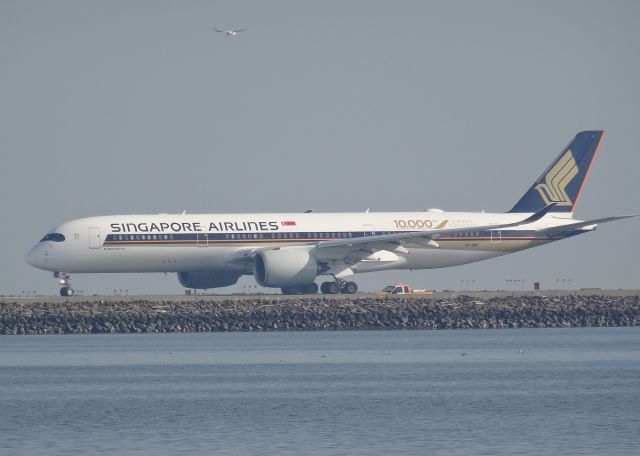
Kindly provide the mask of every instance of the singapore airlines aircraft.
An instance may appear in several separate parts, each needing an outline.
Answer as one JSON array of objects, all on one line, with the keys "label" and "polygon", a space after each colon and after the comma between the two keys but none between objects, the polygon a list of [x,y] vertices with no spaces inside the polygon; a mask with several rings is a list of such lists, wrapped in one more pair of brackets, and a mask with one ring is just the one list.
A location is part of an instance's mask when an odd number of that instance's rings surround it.
[{"label": "singapore airlines aircraft", "polygon": [[74,220],[55,227],[27,254],[26,261],[35,267],[53,272],[62,287],[60,293],[64,296],[74,294],[69,282],[70,273],[176,272],[183,287],[202,289],[231,286],[243,275],[253,275],[260,286],[280,288],[285,294],[318,292],[316,278],[321,275],[331,277],[319,287],[323,293],[355,293],[358,285],[345,279],[357,273],[395,269],[422,269],[447,267],[479,261],[556,241],[594,230],[597,224],[630,217],[626,216],[609,217],[586,221],[575,220],[573,215],[604,133],[600,131],[586,131],[578,134],[511,210],[505,213],[478,213],[446,212],[436,209],[419,212],[397,213],[300,213],[100,216]]}]

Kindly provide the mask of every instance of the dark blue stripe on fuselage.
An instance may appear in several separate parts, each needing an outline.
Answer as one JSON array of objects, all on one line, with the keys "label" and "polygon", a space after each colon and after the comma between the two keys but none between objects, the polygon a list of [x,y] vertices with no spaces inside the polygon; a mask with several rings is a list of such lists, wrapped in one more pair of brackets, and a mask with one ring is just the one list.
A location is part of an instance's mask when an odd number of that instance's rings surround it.
[{"label": "dark blue stripe on fuselage", "polygon": [[[131,245],[174,245],[232,243],[272,243],[293,242],[312,243],[321,241],[360,238],[367,236],[371,237],[389,234],[410,233],[411,231],[362,231],[358,232],[290,232],[268,233],[183,233],[161,234],[108,234],[104,246]],[[454,235],[441,236],[438,241],[457,241],[490,240],[500,236],[501,241],[516,240],[552,240],[545,235],[533,230],[508,230],[494,231],[485,231],[470,230]],[[579,230],[574,230],[553,238],[555,240],[573,236],[584,232]],[[420,231],[412,231],[418,234]]]}]

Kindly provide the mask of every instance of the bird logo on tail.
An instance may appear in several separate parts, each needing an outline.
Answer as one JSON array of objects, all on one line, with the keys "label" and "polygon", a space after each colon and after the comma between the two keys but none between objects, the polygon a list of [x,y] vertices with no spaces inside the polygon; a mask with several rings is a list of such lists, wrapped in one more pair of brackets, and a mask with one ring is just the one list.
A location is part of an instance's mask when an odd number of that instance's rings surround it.
[{"label": "bird logo on tail", "polygon": [[578,175],[579,171],[577,164],[570,149],[564,155],[548,172],[545,177],[545,182],[534,186],[546,204],[556,203],[557,206],[570,206],[574,204],[566,192],[566,188],[573,179]]}]

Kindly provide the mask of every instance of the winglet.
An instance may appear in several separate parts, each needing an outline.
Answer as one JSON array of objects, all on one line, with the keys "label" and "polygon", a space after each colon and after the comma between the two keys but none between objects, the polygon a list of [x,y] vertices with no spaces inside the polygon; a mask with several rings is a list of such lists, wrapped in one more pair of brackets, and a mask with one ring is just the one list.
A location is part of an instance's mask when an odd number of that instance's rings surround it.
[{"label": "winglet", "polygon": [[532,223],[541,219],[542,218],[554,208],[554,207],[558,204],[554,202],[549,204],[533,214],[529,217],[525,219],[520,222],[522,224]]}]

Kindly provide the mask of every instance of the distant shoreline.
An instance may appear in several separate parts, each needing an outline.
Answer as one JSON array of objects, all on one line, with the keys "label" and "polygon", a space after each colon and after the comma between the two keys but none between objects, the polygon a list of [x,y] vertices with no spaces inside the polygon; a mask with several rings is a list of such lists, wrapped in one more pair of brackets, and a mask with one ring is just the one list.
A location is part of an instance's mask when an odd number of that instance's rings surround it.
[{"label": "distant shoreline", "polygon": [[121,297],[117,296],[58,298],[0,298],[0,335],[46,334],[81,334],[258,331],[403,329],[467,329],[626,326],[640,326],[640,296],[636,290],[619,290],[594,292],[495,292],[441,293],[427,296],[390,298],[371,295],[324,297],[267,295],[234,297],[228,296]]}]

